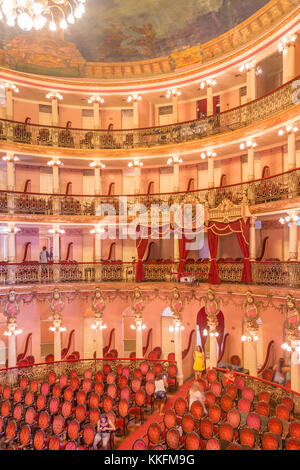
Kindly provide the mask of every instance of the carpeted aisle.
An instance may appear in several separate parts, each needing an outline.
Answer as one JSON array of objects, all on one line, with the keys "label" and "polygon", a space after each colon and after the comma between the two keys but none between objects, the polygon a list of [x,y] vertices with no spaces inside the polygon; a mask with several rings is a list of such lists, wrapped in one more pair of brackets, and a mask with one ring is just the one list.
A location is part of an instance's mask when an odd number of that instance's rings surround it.
[{"label": "carpeted aisle", "polygon": [[[162,417],[160,416],[158,412],[155,412],[148,420],[133,433],[119,446],[117,450],[131,450],[132,446],[136,439],[142,438],[147,432],[149,425],[153,422],[158,422],[162,421]],[[175,402],[177,398],[182,397],[186,398],[188,390],[189,390],[194,380],[194,377],[182,385],[174,396],[168,400],[163,410],[163,412],[173,407]]]}]

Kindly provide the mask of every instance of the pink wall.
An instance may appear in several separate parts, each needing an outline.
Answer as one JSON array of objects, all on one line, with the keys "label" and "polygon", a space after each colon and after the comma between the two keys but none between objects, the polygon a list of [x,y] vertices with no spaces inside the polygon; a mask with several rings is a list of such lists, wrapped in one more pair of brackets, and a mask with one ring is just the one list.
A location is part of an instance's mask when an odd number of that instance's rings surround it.
[{"label": "pink wall", "polygon": [[196,110],[197,106],[196,105],[196,101],[187,101],[189,102],[179,103],[178,106],[178,116],[179,122],[183,122],[196,119],[197,115],[196,114]]},{"label": "pink wall", "polygon": [[13,110],[14,120],[17,121],[24,122],[27,116],[31,118],[31,123],[34,124],[38,124],[39,122],[39,105],[36,103],[27,102],[23,101],[19,101],[14,99],[13,104]]},{"label": "pink wall", "polygon": [[73,242],[73,260],[78,262],[82,262],[82,252],[83,248],[82,243],[82,236],[83,238],[82,230],[78,228],[74,229],[67,229],[65,230],[65,234],[62,235],[60,239],[61,260],[65,260],[67,254],[68,248],[69,243]]},{"label": "pink wall", "polygon": [[144,98],[139,102],[138,112],[139,120],[139,127],[141,128],[148,127],[150,126],[149,119],[150,105],[148,101]]},{"label": "pink wall", "polygon": [[[228,185],[238,183],[242,182],[241,181],[241,162],[239,157],[234,157],[236,158],[230,158],[221,160],[221,174],[220,178],[224,173],[226,176],[226,184]],[[220,181],[216,181],[217,186],[221,185],[220,184]]]},{"label": "pink wall", "polygon": [[15,173],[16,191],[24,191],[25,187],[26,180],[31,180],[31,190],[29,187],[29,192],[40,192],[40,167],[30,165],[17,164],[15,167]]},{"label": "pink wall", "polygon": [[65,194],[68,182],[72,182],[72,194],[77,195],[79,195],[83,194],[83,175],[82,170],[73,169],[65,168],[60,168],[60,190],[62,194]]},{"label": "pink wall", "polygon": [[236,89],[220,94],[220,112],[222,112],[239,106],[240,104],[240,94],[239,89]]},{"label": "pink wall", "polygon": [[39,228],[31,228],[23,227],[20,232],[16,233],[16,262],[21,262],[23,259],[25,251],[25,245],[27,242],[31,242],[31,261],[39,261],[40,246],[39,235]]},{"label": "pink wall", "polygon": [[197,166],[195,165],[180,165],[179,172],[179,190],[182,191],[187,191],[189,180],[193,178],[194,180],[194,189],[197,189],[198,185],[198,175]]},{"label": "pink wall", "polygon": [[276,148],[263,151],[260,152],[261,171],[262,173],[265,166],[269,166],[270,170],[270,175],[280,174],[283,170],[283,152],[282,147],[278,147]]},{"label": "pink wall", "polygon": [[110,184],[114,182],[115,184],[115,190],[114,194],[119,195],[123,194],[122,193],[123,187],[123,175],[122,170],[103,170],[101,171],[102,179],[102,192],[104,195],[109,193],[108,192]]},{"label": "pink wall", "polygon": [[108,129],[109,124],[113,124],[115,130],[116,129],[120,129],[122,128],[121,109],[111,109],[107,110],[102,108],[101,113],[101,128],[104,129]]},{"label": "pink wall", "polygon": [[143,194],[147,194],[149,183],[153,181],[154,183],[154,193],[159,193],[160,176],[159,172],[159,168],[149,168],[151,169],[142,168],[141,170],[140,183],[140,193]]},{"label": "pink wall", "polygon": [[63,105],[59,105],[59,126],[64,127],[65,127],[68,121],[71,121],[72,125],[70,126],[73,128],[77,128],[81,129],[82,127],[82,110],[80,109],[65,107]]}]

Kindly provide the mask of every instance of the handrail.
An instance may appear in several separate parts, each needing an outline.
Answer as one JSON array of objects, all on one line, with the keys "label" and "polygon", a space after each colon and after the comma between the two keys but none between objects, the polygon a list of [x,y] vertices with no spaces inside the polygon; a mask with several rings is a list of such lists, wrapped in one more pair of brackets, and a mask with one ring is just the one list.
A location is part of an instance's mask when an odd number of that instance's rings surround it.
[{"label": "handrail", "polygon": [[266,355],[265,360],[262,366],[258,371],[258,374],[261,374],[264,370],[265,369],[269,359],[272,345],[276,344],[275,343],[274,340],[271,340],[268,345]]},{"label": "handrail", "polygon": [[261,97],[232,109],[200,119],[194,119],[169,125],[132,129],[116,129],[110,130],[69,128],[58,126],[50,126],[20,122],[0,118],[0,138],[9,141],[30,144],[65,148],[102,149],[138,148],[184,142],[201,138],[218,133],[231,131],[237,128],[245,127],[261,119],[265,119],[294,105],[292,83],[297,80],[298,76]]}]

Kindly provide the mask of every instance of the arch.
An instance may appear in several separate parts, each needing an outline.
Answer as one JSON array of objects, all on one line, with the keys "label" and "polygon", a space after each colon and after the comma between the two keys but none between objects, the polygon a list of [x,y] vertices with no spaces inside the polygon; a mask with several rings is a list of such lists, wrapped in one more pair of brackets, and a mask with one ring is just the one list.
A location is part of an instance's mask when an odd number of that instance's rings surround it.
[{"label": "arch", "polygon": [[67,251],[65,261],[73,261],[73,242],[71,242],[68,244]]},{"label": "arch", "polygon": [[22,261],[23,263],[31,261],[31,242],[26,242],[24,248],[24,255]]},{"label": "arch", "polygon": [[72,195],[72,182],[69,181],[66,186],[66,193],[64,194],[68,195]]},{"label": "arch", "polygon": [[173,317],[173,313],[169,305],[161,312],[161,338],[162,358],[167,360],[169,353],[175,353],[175,349],[174,334],[170,330],[170,326],[174,326]]},{"label": "arch", "polygon": [[[199,329],[199,333],[202,347],[204,349],[207,342],[207,336],[204,335],[204,330],[208,330],[208,326],[207,315],[204,307],[202,307],[197,315],[197,325]],[[218,352],[218,358],[222,351],[225,329],[225,324],[224,315],[222,311],[220,310],[217,316],[218,323],[217,332],[220,334],[217,338]]]},{"label": "arch", "polygon": [[24,189],[24,193],[30,193],[31,191],[31,179],[27,179],[25,182]]}]

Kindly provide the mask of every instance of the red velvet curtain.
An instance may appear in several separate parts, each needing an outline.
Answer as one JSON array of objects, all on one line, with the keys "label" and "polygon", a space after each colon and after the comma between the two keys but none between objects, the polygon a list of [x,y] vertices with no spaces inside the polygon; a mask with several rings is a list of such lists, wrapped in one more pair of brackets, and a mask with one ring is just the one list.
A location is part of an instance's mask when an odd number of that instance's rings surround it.
[{"label": "red velvet curtain", "polygon": [[138,258],[136,267],[136,271],[135,280],[138,281],[144,281],[144,272],[143,263],[142,261],[148,245],[148,238],[139,238],[136,240],[137,256]]},{"label": "red velvet curtain", "polygon": [[220,282],[216,260],[218,244],[218,236],[226,236],[232,233],[236,233],[244,258],[242,276],[241,280],[244,282],[252,282],[251,268],[249,258],[249,246],[250,224],[250,220],[248,217],[246,220],[242,219],[226,224],[227,223],[215,222],[209,222],[208,227],[208,242],[211,259],[209,277],[209,283],[214,284],[219,284]]},{"label": "red velvet curtain", "polygon": [[218,96],[213,96],[213,114],[216,114],[218,102]]},{"label": "red velvet curtain", "polygon": [[207,115],[207,100],[206,98],[204,99],[199,100],[197,104],[198,104],[198,119],[200,119]]},{"label": "red velvet curtain", "polygon": [[179,245],[179,249],[180,259],[178,271],[179,272],[178,277],[179,281],[181,276],[181,275],[184,271],[185,263],[189,250],[186,250],[186,248],[187,240],[183,233],[181,238],[178,239]]}]

